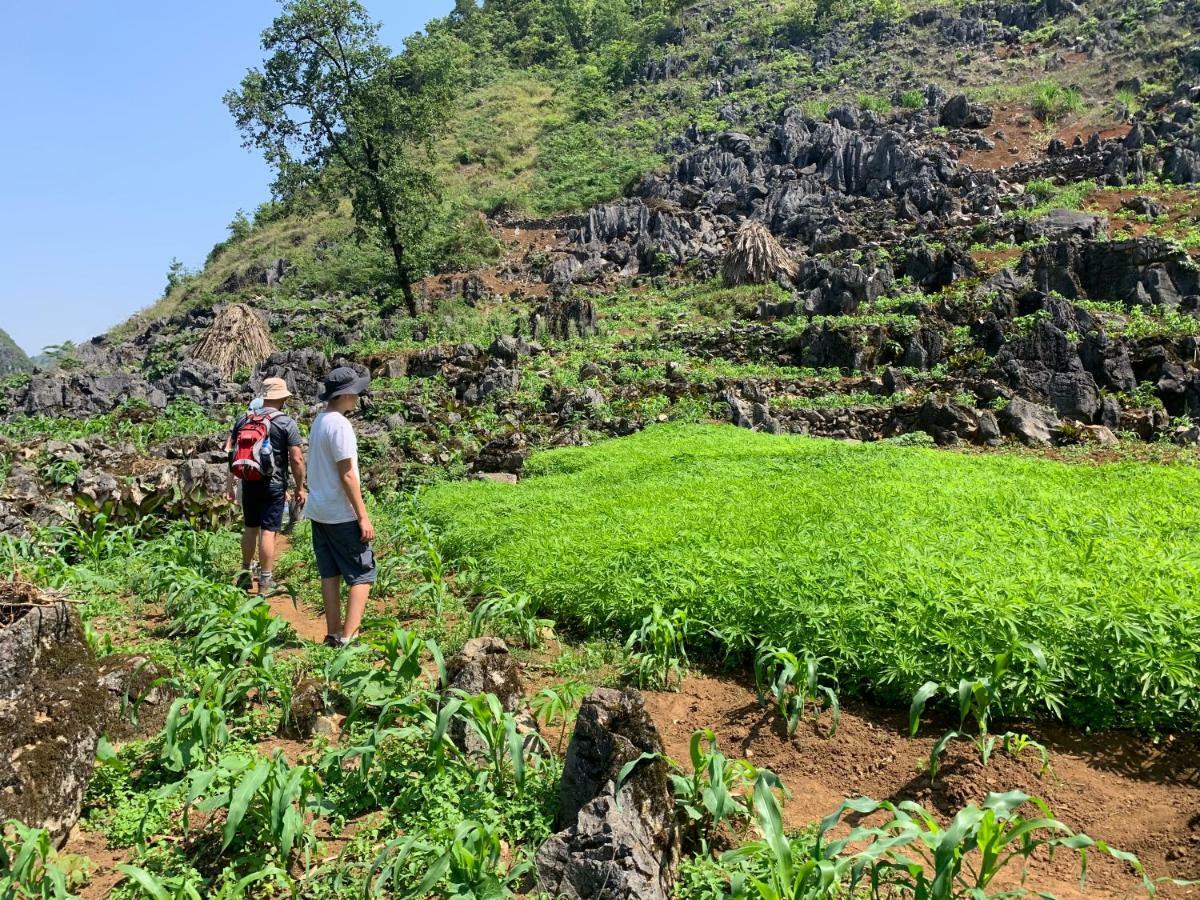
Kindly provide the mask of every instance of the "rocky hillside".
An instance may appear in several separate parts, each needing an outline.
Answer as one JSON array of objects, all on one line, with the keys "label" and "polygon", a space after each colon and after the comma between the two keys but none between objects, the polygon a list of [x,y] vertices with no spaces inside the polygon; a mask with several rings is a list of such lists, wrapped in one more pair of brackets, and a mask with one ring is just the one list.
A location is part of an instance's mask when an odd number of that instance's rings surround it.
[{"label": "rocky hillside", "polygon": [[[977,446],[1103,446],[1103,453],[1142,453],[1142,442],[1193,444],[1200,433],[1200,133],[1200,48],[1192,47],[1200,9],[1185,2],[888,3],[756,5],[726,0],[677,7],[650,25],[577,41],[552,23],[493,2],[430,26],[457,34],[475,76],[440,153],[449,209],[420,289],[426,311],[417,318],[391,312],[381,253],[352,239],[345,210],[314,212],[271,205],[235,223],[202,272],[187,275],[150,311],[78,348],[72,364],[9,386],[0,401],[10,439],[47,432],[28,417],[55,419],[58,444],[37,450],[91,468],[84,435],[115,460],[122,428],[162,410],[201,434],[247,398],[260,378],[282,374],[311,403],[321,372],[339,360],[370,370],[377,380],[364,425],[375,482],[416,481],[439,472],[518,472],[529,450],[630,433],[654,421],[715,419],[762,430]],[[234,371],[193,353],[223,307],[250,306],[269,326],[273,353]],[[43,480],[9,502],[12,511],[52,516],[46,499],[74,485]]]},{"label": "rocky hillside", "polygon": [[33,367],[31,361],[24,352],[11,338],[7,333],[0,329],[0,377],[30,371]]}]

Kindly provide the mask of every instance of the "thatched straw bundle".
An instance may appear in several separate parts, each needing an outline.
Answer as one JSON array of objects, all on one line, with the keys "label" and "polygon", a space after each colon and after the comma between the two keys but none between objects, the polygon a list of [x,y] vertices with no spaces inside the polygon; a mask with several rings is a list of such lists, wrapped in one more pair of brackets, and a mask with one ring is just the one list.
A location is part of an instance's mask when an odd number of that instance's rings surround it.
[{"label": "thatched straw bundle", "polygon": [[757,221],[746,220],[741,227],[724,262],[723,274],[725,285],[730,286],[750,283],[763,284],[775,281],[780,275],[793,276],[795,271],[795,265],[786,252],[767,228]]},{"label": "thatched straw bundle", "polygon": [[213,322],[192,350],[192,357],[212,363],[227,379],[243,369],[252,371],[275,351],[264,318],[251,308],[243,304],[230,304],[218,309]]}]

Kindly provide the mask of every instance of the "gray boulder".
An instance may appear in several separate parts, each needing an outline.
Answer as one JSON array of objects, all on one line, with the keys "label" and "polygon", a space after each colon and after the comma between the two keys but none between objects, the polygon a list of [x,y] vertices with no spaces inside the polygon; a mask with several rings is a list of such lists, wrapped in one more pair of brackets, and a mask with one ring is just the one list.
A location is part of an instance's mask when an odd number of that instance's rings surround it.
[{"label": "gray boulder", "polygon": [[459,653],[450,659],[446,667],[449,688],[461,690],[472,695],[491,693],[497,696],[506,712],[515,712],[522,705],[524,693],[518,663],[511,655],[505,642],[499,638],[487,636],[471,639],[465,643]]},{"label": "gray boulder", "polygon": [[79,617],[66,603],[32,606],[0,599],[0,758],[5,764],[0,770],[0,820],[14,818],[49,831],[53,840],[60,846],[79,817],[83,796],[92,771],[96,747],[106,719],[106,693],[99,683],[95,659],[86,640]]},{"label": "gray boulder", "polygon": [[541,889],[551,895],[576,900],[666,900],[671,897],[680,857],[680,842],[673,800],[668,785],[666,764],[659,757],[639,764],[617,793],[616,781],[622,768],[646,753],[662,753],[663,744],[638,691],[598,688],[583,702],[568,750],[560,790],[559,832],[548,839],[536,854],[535,863]]},{"label": "gray boulder", "polygon": [[992,122],[992,111],[990,107],[980,104],[972,104],[964,94],[960,94],[953,97],[942,106],[939,115],[939,123],[943,126],[950,128],[984,128]]},{"label": "gray boulder", "polygon": [[1031,445],[1048,445],[1061,424],[1058,416],[1053,410],[1030,402],[1018,396],[1014,396],[998,417],[999,425],[1004,433],[1015,437],[1024,443]]}]

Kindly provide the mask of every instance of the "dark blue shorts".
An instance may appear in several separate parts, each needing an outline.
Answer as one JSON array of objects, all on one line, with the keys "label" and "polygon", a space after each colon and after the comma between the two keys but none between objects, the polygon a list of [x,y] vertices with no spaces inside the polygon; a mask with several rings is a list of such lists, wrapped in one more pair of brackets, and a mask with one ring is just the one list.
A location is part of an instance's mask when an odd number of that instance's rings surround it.
[{"label": "dark blue shorts", "polygon": [[360,527],[357,521],[333,524],[311,522],[313,547],[320,578],[342,577],[347,585],[371,584],[376,581],[376,568],[372,550],[369,544],[362,540]]},{"label": "dark blue shorts", "polygon": [[263,482],[242,482],[242,503],[245,528],[259,528],[272,532],[281,532],[284,511],[286,506],[284,490],[271,487]]}]

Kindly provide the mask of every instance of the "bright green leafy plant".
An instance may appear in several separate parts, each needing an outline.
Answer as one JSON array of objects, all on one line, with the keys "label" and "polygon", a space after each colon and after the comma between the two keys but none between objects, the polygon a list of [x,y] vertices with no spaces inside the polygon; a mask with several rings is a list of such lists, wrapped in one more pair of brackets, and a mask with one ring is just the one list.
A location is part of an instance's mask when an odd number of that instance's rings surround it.
[{"label": "bright green leafy plant", "polygon": [[635,631],[629,635],[624,648],[630,653],[630,673],[639,687],[663,690],[679,689],[688,660],[685,644],[688,625],[688,615],[685,609],[675,609],[668,615],[661,606],[656,604]]},{"label": "bright green leafy plant", "polygon": [[760,648],[755,660],[755,677],[759,703],[763,705],[768,691],[774,697],[777,709],[785,722],[789,739],[793,737],[807,706],[812,705],[815,721],[825,708],[831,710],[830,737],[835,733],[840,721],[840,705],[835,687],[821,683],[820,666],[826,661],[806,652],[802,660],[786,648],[771,648],[765,645]]}]

